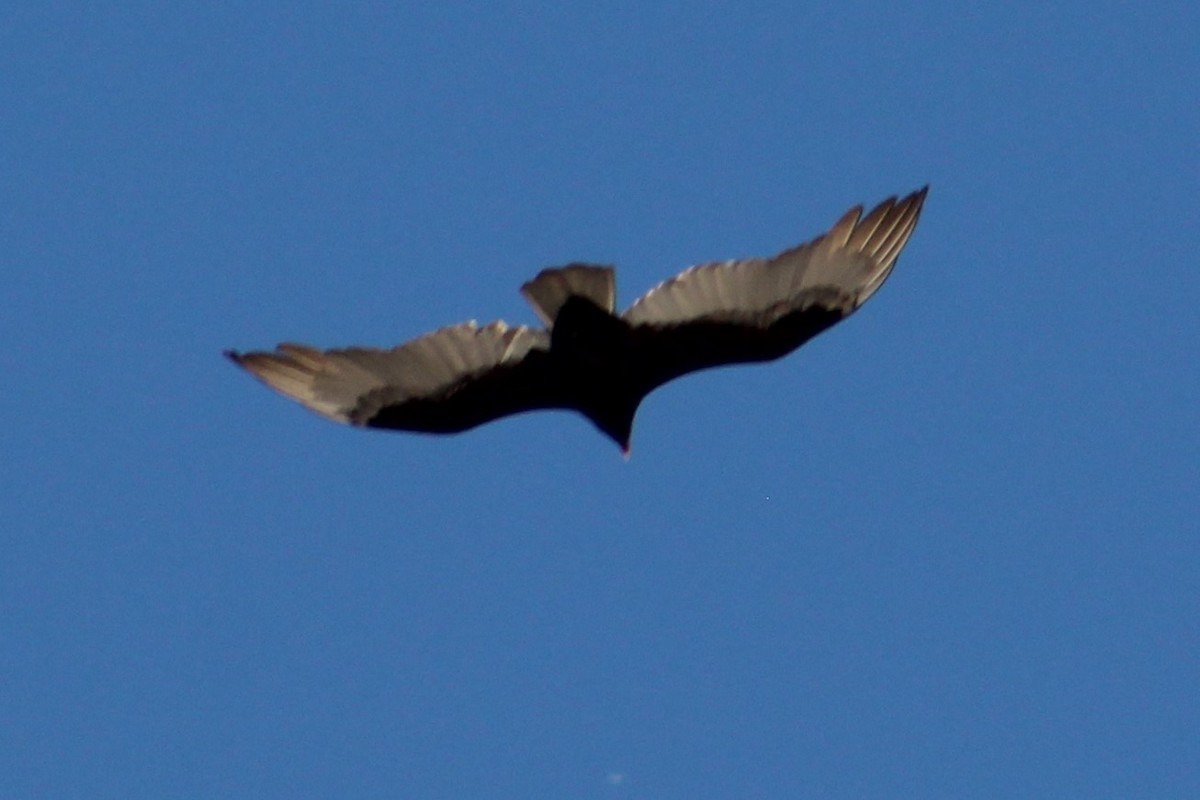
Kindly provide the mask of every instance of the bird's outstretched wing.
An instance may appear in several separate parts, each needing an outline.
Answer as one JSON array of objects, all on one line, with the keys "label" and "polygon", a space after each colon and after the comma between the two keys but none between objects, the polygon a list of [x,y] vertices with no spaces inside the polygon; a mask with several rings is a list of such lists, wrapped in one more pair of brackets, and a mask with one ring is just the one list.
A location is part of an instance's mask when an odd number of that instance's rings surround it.
[{"label": "bird's outstretched wing", "polygon": [[848,211],[825,235],[768,259],[757,258],[700,265],[664,282],[636,301],[621,317],[631,326],[646,391],[689,372],[728,364],[764,361],[781,357],[855,311],[882,285],[915,228],[928,187],[903,198],[885,200],[863,218],[861,206]]},{"label": "bird's outstretched wing", "polygon": [[549,357],[549,333],[525,327],[510,327],[499,321],[482,327],[472,322],[444,328],[391,349],[352,348],[323,351],[297,344],[280,344],[274,352],[227,353],[229,358],[274,389],[328,419],[353,425],[441,433],[462,431],[504,416],[530,410],[563,407],[564,403]]}]

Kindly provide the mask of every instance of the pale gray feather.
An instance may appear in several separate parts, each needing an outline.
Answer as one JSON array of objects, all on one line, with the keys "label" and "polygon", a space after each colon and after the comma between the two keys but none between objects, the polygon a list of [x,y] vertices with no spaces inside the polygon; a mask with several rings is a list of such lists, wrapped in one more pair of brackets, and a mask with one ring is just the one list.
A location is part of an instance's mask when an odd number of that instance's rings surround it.
[{"label": "pale gray feather", "polygon": [[698,320],[741,321],[765,324],[818,298],[837,298],[838,309],[848,314],[863,304],[886,279],[913,230],[925,194],[923,190],[898,202],[894,197],[880,204],[865,219],[859,206],[844,214],[825,235],[768,259],[757,258],[719,262],[693,267],[655,287],[633,304],[622,316],[631,325],[671,326]]},{"label": "pale gray feather", "polygon": [[452,389],[455,385],[502,365],[519,362],[534,348],[549,350],[548,332],[496,322],[483,326],[470,322],[438,330],[389,350],[358,347],[324,351],[292,343],[280,344],[274,353],[261,352],[233,355],[236,361],[270,387],[323,416],[344,423],[363,424],[384,406],[416,398],[429,398]]}]

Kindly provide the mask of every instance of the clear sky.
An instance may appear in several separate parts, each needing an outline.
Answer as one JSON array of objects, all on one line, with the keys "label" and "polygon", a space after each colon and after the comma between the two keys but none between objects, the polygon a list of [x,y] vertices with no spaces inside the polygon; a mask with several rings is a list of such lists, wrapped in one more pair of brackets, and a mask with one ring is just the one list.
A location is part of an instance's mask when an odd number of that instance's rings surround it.
[{"label": "clear sky", "polygon": [[[197,3],[12,3],[0,13],[0,447],[0,798],[529,798],[1200,797],[1200,224],[1200,7],[1194,2],[887,3],[865,0],[813,8],[790,2],[229,4]],[[386,346],[463,319],[535,322],[516,289],[541,268],[580,259],[617,264],[619,304],[697,261],[770,254],[822,232],[846,209],[931,184],[922,221],[888,284],[856,315],[776,365],[705,372],[654,393],[640,411],[630,462],[584,420],[562,412],[521,416],[452,438],[365,432],[333,425],[266,390],[220,357],[223,348],[258,349],[283,341]]]}]

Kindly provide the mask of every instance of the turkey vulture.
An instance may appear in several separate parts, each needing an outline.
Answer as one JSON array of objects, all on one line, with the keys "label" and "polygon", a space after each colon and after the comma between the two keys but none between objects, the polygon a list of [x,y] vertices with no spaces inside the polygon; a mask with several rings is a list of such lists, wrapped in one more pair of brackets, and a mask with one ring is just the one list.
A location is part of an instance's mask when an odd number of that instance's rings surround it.
[{"label": "turkey vulture", "polygon": [[927,191],[928,186],[902,199],[888,198],[863,218],[861,206],[848,211],[824,235],[768,259],[751,258],[695,266],[653,288],[622,314],[615,314],[615,280],[613,267],[579,263],[544,270],[520,289],[547,328],[469,322],[444,328],[390,349],[352,348],[324,350],[284,342],[273,352],[225,353],[231,360],[274,389],[326,418],[351,425],[432,433],[458,433],[505,416],[538,409],[571,409],[584,415],[628,454],[634,416],[640,403],[653,389],[690,372],[729,364],[770,361],[787,354],[859,308],[884,283],[915,228]]}]

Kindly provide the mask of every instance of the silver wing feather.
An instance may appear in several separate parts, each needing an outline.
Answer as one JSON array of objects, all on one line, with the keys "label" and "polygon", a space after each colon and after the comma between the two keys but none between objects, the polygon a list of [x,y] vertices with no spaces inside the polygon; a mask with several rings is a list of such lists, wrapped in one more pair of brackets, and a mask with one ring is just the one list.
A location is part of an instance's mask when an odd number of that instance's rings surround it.
[{"label": "silver wing feather", "polygon": [[631,325],[670,326],[700,320],[766,325],[808,302],[835,302],[845,315],[861,306],[886,280],[914,229],[927,191],[927,187],[900,200],[889,198],[860,220],[862,207],[855,207],[841,217],[825,235],[769,259],[757,258],[719,262],[695,266],[653,288],[621,315]]},{"label": "silver wing feather", "polygon": [[324,351],[292,343],[279,344],[275,352],[228,353],[229,357],[268,386],[321,415],[338,422],[364,425],[384,407],[414,400],[424,400],[447,394],[466,382],[499,367],[520,363],[533,349],[549,350],[549,333],[522,326],[513,328],[500,321],[482,327],[472,322],[441,329],[388,350],[357,347]]}]

